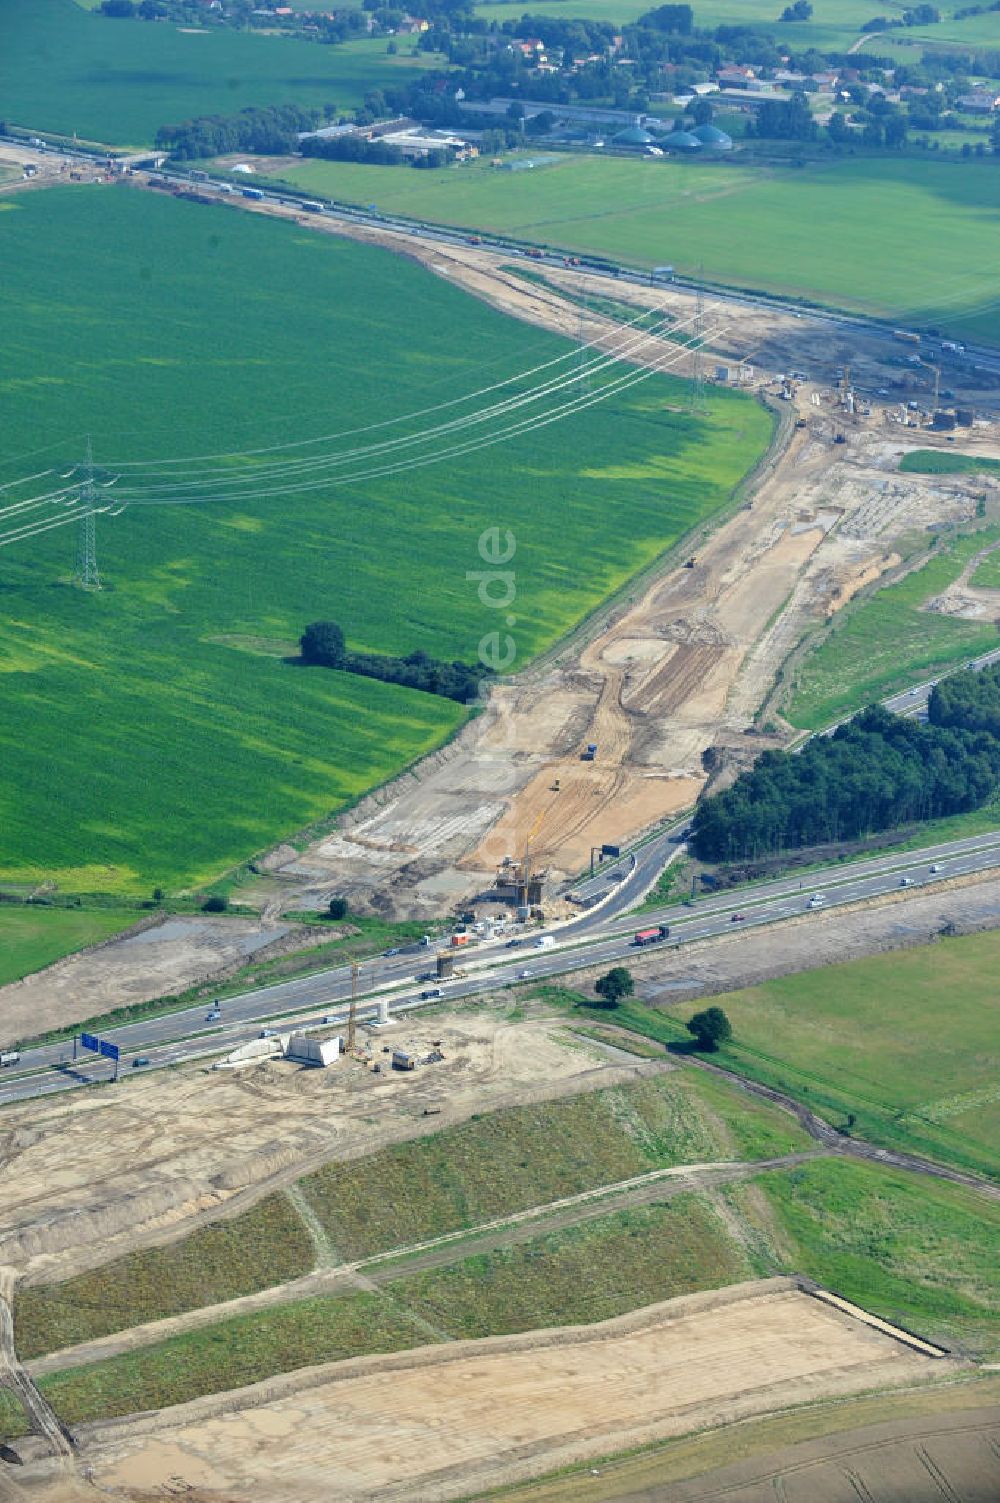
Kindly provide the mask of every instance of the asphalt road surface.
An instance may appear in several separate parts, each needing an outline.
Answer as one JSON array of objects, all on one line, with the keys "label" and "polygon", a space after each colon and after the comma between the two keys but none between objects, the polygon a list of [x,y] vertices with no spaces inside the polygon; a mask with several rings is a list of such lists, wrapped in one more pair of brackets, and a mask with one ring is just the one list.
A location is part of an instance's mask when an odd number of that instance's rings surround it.
[{"label": "asphalt road surface", "polygon": [[[461,954],[465,975],[439,984],[445,1001],[496,990],[503,986],[548,979],[588,966],[620,961],[636,953],[635,930],[665,922],[671,931],[663,949],[731,931],[735,923],[756,927],[803,915],[820,925],[827,910],[873,898],[903,887],[916,889],[962,875],[1000,868],[1000,831],[912,851],[893,853],[799,877],[783,878],[644,914],[641,920],[602,908],[549,931],[551,947],[539,947],[539,933],[524,938],[514,949],[501,940]],[[110,1030],[104,1036],[122,1049],[122,1074],[131,1073],[131,1059],[142,1054],[154,1068],[225,1052],[259,1035],[261,1026],[286,1019],[301,1027],[344,1022],[352,984],[349,966],[224,999],[221,1021],[209,1021],[205,1004]],[[74,1060],[71,1043],[25,1050],[17,1066],[5,1070],[0,1085],[0,1104],[108,1079],[114,1066],[92,1055]],[[388,992],[393,1011],[422,1006],[421,992],[440,983],[419,981],[419,972],[432,966],[433,950],[421,949],[371,961],[363,967],[361,1016],[371,1011],[373,994]]]}]

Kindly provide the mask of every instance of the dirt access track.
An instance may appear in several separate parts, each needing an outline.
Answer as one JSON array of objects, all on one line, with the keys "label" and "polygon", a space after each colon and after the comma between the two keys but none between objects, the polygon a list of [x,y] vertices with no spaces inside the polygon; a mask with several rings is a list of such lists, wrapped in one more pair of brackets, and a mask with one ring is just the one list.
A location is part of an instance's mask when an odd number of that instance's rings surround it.
[{"label": "dirt access track", "polygon": [[[488,709],[453,744],[345,815],[337,831],[298,855],[282,851],[266,864],[286,887],[282,907],[322,902],[335,889],[398,916],[427,916],[488,888],[501,858],[522,853],[530,831],[533,861],[557,879],[582,870],[595,843],[628,841],[659,820],[691,805],[704,785],[703,755],[712,745],[731,745],[748,757],[776,740],[748,733],[781,665],[806,631],[899,561],[893,542],[932,523],[972,521],[978,496],[1000,488],[984,477],[900,475],[897,458],[905,449],[944,441],[889,425],[886,406],[873,405],[871,417],[851,420],[835,406],[828,382],[837,358],[874,381],[890,379],[886,343],[812,319],[713,297],[704,316],[720,358],[754,357],[758,394],[774,393],[773,374],[800,366],[816,377],[797,386],[794,402],[773,404],[782,414],[781,435],[747,502],[695,548],[695,567],[670,566],[543,661],[492,692]],[[578,338],[581,310],[560,291],[607,297],[610,284],[578,272],[546,269],[549,286],[514,276],[501,256],[479,247],[441,246],[397,232],[307,220],[320,233],[345,233],[406,255],[510,315]],[[692,317],[690,293],[614,285],[614,297]],[[622,326],[592,312],[584,315],[584,336],[608,351],[623,348]],[[1000,435],[980,428],[963,446],[1000,454]],[[663,362],[662,342],[628,355],[638,365]],[[590,741],[600,748],[595,763],[581,762],[580,751]]]},{"label": "dirt access track", "polygon": [[505,1484],[582,1459],[818,1398],[941,1378],[956,1365],[912,1350],[892,1335],[800,1291],[790,1279],[775,1279],[673,1300],[594,1326],[564,1328],[335,1364],[140,1419],[85,1428],[79,1433],[80,1456],[98,1486],[144,1496],[168,1489],[231,1501],[265,1497],[273,1503],[362,1503],[430,1503]]},{"label": "dirt access track", "polygon": [[5,1109],[0,1124],[0,1264],[30,1281],[60,1279],[138,1247],[170,1241],[204,1221],[244,1210],[266,1193],[331,1160],[346,1160],[462,1121],[473,1114],[630,1081],[668,1069],[668,1061],[626,1060],[574,1035],[558,1021],[508,1022],[503,1009],[483,1004],[453,1012],[415,1015],[384,1033],[358,1028],[377,1062],[385,1042],[424,1057],[438,1040],[445,1059],[411,1073],[378,1073],[347,1057],[325,1070],[312,1070],[278,1058],[237,1071],[214,1072],[197,1065],[153,1074],[106,1091],[98,1087]]}]

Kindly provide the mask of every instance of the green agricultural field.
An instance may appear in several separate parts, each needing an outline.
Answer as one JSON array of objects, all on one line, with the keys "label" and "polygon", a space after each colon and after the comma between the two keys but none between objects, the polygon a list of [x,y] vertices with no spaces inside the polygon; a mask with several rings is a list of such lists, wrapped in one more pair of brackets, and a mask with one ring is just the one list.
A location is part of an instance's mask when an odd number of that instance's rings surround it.
[{"label": "green agricultural field", "polygon": [[[716,392],[705,416],[688,414],[685,388],[667,378],[654,378],[575,417],[491,448],[395,476],[327,484],[302,494],[197,505],[137,506],[96,523],[104,590],[91,594],[72,587],[73,527],[4,550],[0,664],[8,689],[0,746],[0,816],[4,824],[3,879],[50,878],[72,889],[134,892],[201,885],[279,836],[327,815],[448,737],[465,713],[449,699],[285,661],[307,621],[338,618],[352,648],[473,660],[498,613],[479,598],[480,537],[499,524],[515,534],[513,647],[517,666],[554,641],[609,594],[721,506],[770,439],[771,417],[752,400]],[[518,391],[524,370],[571,353],[567,343],[503,317],[404,260],[223,205],[203,207],[122,186],[52,189],[7,200],[0,215],[6,366],[0,479],[64,466],[80,457],[89,432],[100,465],[229,452],[334,436],[320,453],[405,435],[470,411],[469,392],[509,380]],[[219,481],[208,476],[194,493],[210,498]],[[431,418],[399,426],[405,414],[429,409]]]},{"label": "green agricultural field", "polygon": [[209,1224],[178,1242],[130,1254],[62,1283],[24,1287],[17,1295],[14,1308],[17,1348],[23,1359],[206,1305],[233,1299],[309,1273],[315,1260],[312,1242],[289,1198],[274,1193],[237,1217]]},{"label": "green agricultural field", "polygon": [[[987,338],[1000,335],[1000,317],[993,294],[995,265],[1000,254],[1000,176],[990,162],[945,162],[886,157],[809,163],[801,168],[660,160],[630,160],[567,155],[552,166],[514,173],[498,171],[486,161],[434,172],[313,160],[284,174],[309,191],[437,221],[513,235],[580,253],[602,254],[646,266],[670,262],[683,271],[727,284],[807,298],[876,316],[934,325]],[[950,250],[958,238],[963,246],[961,266],[957,268]]]},{"label": "green agricultural field", "polygon": [[[813,0],[813,16],[808,23],[781,23],[778,18],[785,6],[772,0],[693,0],[695,25],[703,29],[732,24],[762,25],[781,43],[801,50],[807,47],[846,49],[859,34],[861,25],[874,14],[870,0]],[[475,10],[477,17],[500,22],[519,19],[522,14],[577,17],[620,24],[628,23],[655,7],[652,0],[507,0],[496,3],[477,4]],[[886,0],[879,13],[891,15],[905,8],[898,0]]]},{"label": "green agricultural field", "polygon": [[0,987],[35,972],[66,955],[85,948],[125,929],[137,919],[135,911],[54,909],[35,906],[3,905],[0,909]]},{"label": "green agricultural field", "polygon": [[950,617],[926,611],[924,606],[956,580],[972,557],[1000,536],[996,528],[986,528],[950,543],[943,543],[923,565],[898,581],[843,609],[798,671],[794,693],[786,713],[794,725],[811,730],[821,728],[915,680],[919,676],[933,674],[998,645],[996,625]]},{"label": "green agricultural field", "polygon": [[340,46],[241,32],[232,28],[186,29],[171,25],[118,20],[89,13],[70,0],[0,0],[0,96],[4,117],[23,126],[113,144],[150,144],[159,126],[199,115],[232,113],[244,107],[291,103],[320,107],[332,103],[338,111],[355,109],[370,90],[409,83],[424,68],[441,64],[425,52],[418,58],[386,55],[386,42],[366,38]]},{"label": "green agricultural field", "polygon": [[915,450],[904,455],[899,464],[900,471],[904,473],[939,474],[974,473],[1000,473],[1000,461],[986,456],[974,455],[952,451],[930,450]]},{"label": "green agricultural field", "polygon": [[686,1194],[660,1205],[598,1218],[578,1227],[542,1235],[521,1246],[464,1260],[448,1268],[394,1279],[379,1293],[314,1298],[229,1319],[120,1356],[42,1377],[38,1387],[68,1425],[184,1402],[304,1366],[372,1353],[401,1350],[459,1338],[528,1330],[540,1326],[595,1322],[676,1295],[738,1282],[760,1271],[730,1235],[718,1214],[695,1195]]},{"label": "green agricultural field", "polygon": [[[762,1176],[753,1182],[768,1201],[780,1224],[783,1263],[874,1313],[931,1340],[983,1359],[995,1359],[1000,1351],[1000,1289],[996,1277],[996,1254],[1000,1233],[1000,1206],[973,1192],[900,1172],[848,1161],[825,1160]],[[752,1216],[750,1201],[737,1190],[729,1195]]]},{"label": "green agricultural field", "polygon": [[724,1064],[783,1089],[837,1123],[854,1113],[857,1135],[1000,1177],[1000,1055],[995,1016],[996,979],[1000,965],[1000,932],[991,932],[783,977],[718,999],[732,1022],[735,1040],[719,1057]]}]

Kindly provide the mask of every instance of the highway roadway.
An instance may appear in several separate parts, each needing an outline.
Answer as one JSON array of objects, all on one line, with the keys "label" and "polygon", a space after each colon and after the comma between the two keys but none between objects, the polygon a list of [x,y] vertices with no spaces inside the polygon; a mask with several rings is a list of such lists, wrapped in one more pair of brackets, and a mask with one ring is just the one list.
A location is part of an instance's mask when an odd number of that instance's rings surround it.
[{"label": "highway roadway", "polygon": [[[659,282],[650,271],[582,254],[579,269],[591,275],[643,285],[671,286],[671,290],[696,297],[700,290],[730,302],[777,311],[845,330],[854,329],[895,344],[892,328],[860,314],[854,314],[759,291],[752,292],[710,284],[680,274]],[[467,245],[472,238],[466,230],[334,200],[311,200],[322,204],[316,219],[330,218],[448,244]],[[226,179],[226,189],[220,190],[219,181],[198,169],[182,170],[170,166],[148,174],[172,186],[212,194],[225,192],[230,201],[242,203],[247,207],[286,207],[308,214],[302,197],[289,197],[289,190],[270,186],[266,178],[256,178],[252,184],[236,186]],[[569,252],[478,231],[473,240],[478,247],[512,257],[530,257],[536,265],[564,266]],[[972,368],[994,376],[1000,375],[1000,352],[990,346],[966,344],[964,356],[943,355],[944,360],[964,369]],[[0,135],[0,141],[47,156],[100,169],[100,160],[92,154],[42,142],[35,146],[23,138]],[[246,200],[244,186],[261,193],[260,199]]]},{"label": "highway roadway", "polygon": [[[513,949],[501,940],[462,954],[463,976],[439,984],[444,1000],[455,1000],[512,985],[552,978],[581,968],[623,961],[638,954],[633,938],[637,928],[668,924],[670,937],[658,948],[668,968],[670,948],[724,933],[800,918],[821,925],[827,911],[904,889],[912,890],[1000,868],[1000,831],[839,866],[801,877],[787,877],[645,913],[640,920],[601,908],[547,931],[552,947],[538,948],[538,934],[525,935]],[[107,1031],[103,1036],[121,1047],[123,1075],[130,1073],[131,1059],[140,1054],[155,1068],[222,1054],[258,1035],[262,1025],[308,1027],[344,1023],[351,986],[350,968],[342,967],[224,999],[221,1021],[210,1021],[205,1004]],[[110,1078],[111,1065],[93,1056],[73,1061],[70,1043],[25,1050],[17,1067],[6,1069],[0,1079],[0,1105]],[[417,947],[366,963],[362,975],[361,1015],[372,1012],[372,995],[389,994],[392,1012],[426,1005],[421,994],[439,983],[419,980],[423,968],[432,969],[433,949]]]}]

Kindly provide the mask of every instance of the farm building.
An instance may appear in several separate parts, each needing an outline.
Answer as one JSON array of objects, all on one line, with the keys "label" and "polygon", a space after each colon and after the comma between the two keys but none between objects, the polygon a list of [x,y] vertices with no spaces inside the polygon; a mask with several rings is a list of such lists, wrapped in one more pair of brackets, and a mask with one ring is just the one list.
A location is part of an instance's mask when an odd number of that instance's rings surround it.
[{"label": "farm building", "polygon": [[478,149],[463,138],[444,131],[424,130],[418,128],[384,133],[380,137],[384,143],[398,148],[405,157],[421,157],[435,151],[447,150],[460,159],[478,156]]}]

